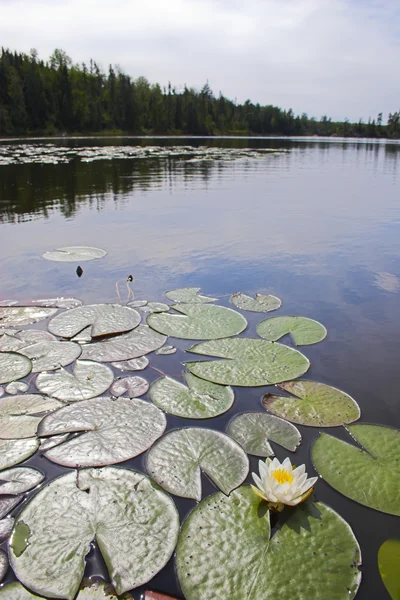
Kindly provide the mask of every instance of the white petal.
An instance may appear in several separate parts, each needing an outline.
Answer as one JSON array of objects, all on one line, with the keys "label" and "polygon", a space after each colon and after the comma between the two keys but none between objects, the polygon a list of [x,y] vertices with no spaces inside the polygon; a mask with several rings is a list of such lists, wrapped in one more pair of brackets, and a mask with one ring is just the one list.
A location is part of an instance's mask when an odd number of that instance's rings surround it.
[{"label": "white petal", "polygon": [[291,474],[292,472],[292,467],[291,462],[289,457],[286,457],[282,464],[282,468],[287,469]]},{"label": "white petal", "polygon": [[[305,464],[302,464],[293,470],[293,475],[299,477],[303,474],[305,473]],[[306,475],[307,477],[307,474]]]},{"label": "white petal", "polygon": [[277,469],[281,468],[281,464],[277,458],[275,457],[271,462],[269,471],[273,471]]},{"label": "white petal", "polygon": [[266,476],[268,476],[269,469],[266,463],[265,462],[260,460],[259,463],[259,470],[261,478],[263,478]]},{"label": "white petal", "polygon": [[263,483],[262,481],[257,474],[253,473],[252,472],[252,476],[255,483],[257,487],[261,490],[263,490]]},{"label": "white petal", "polygon": [[312,487],[313,487],[318,480],[318,477],[314,477],[314,478],[307,479],[307,480],[304,484],[301,489],[301,494],[303,494]]}]

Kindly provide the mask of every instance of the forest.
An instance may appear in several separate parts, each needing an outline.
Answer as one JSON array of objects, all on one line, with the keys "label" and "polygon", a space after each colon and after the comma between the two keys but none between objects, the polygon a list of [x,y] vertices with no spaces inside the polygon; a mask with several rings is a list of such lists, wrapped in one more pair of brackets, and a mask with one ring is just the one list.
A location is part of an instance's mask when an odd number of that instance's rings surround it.
[{"label": "forest", "polygon": [[400,110],[385,116],[381,113],[365,122],[361,119],[354,124],[349,121],[337,122],[326,116],[318,120],[305,114],[296,115],[291,108],[287,110],[271,105],[254,104],[248,99],[241,105],[220,94],[216,97],[207,82],[200,90],[186,87],[178,90],[171,85],[163,87],[141,76],[134,79],[117,67],[109,66],[108,73],[104,73],[92,59],[89,64],[76,65],[63,50],[56,49],[46,63],[40,59],[35,49],[28,54],[13,52],[3,47],[0,58],[0,136],[76,134],[84,133],[109,135],[125,134],[151,135],[155,134],[178,135],[246,135],[263,136],[286,135],[290,136],[309,135],[327,136],[400,138]]}]

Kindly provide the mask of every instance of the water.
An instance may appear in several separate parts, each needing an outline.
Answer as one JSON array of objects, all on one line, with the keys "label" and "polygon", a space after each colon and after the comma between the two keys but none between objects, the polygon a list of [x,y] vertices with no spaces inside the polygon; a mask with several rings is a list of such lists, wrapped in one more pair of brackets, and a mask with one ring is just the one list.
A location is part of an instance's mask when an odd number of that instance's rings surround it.
[{"label": "water", "polygon": [[[326,341],[304,349],[312,365],[307,377],[338,387],[353,396],[361,406],[363,422],[400,427],[399,395],[397,388],[399,358],[400,238],[400,144],[355,140],[187,139],[181,140],[165,139],[61,140],[55,144],[68,150],[98,146],[177,146],[270,149],[282,152],[255,155],[251,151],[231,160],[230,154],[197,161],[187,156],[104,159],[87,163],[73,154],[69,162],[58,164],[27,163],[0,165],[0,222],[1,268],[0,299],[29,300],[63,295],[81,298],[85,303],[117,301],[116,281],[123,299],[126,295],[125,279],[133,274],[135,297],[162,301],[165,290],[186,286],[200,286],[205,294],[220,297],[220,304],[229,305],[229,295],[236,291],[273,293],[284,300],[279,314],[303,315],[322,321],[330,331]],[[376,555],[382,542],[400,533],[398,518],[370,510],[347,499],[320,480],[315,497],[333,507],[351,524],[363,552],[363,581],[357,597],[361,600],[389,599],[378,572]],[[109,252],[104,259],[81,264],[83,276],[77,277],[75,264],[48,262],[40,258],[46,250],[69,245],[100,246]],[[235,412],[261,410],[260,400],[268,388],[236,389],[236,402],[229,413],[205,423],[207,427],[223,430]],[[178,341],[175,356],[151,356],[151,365],[179,376],[190,342]],[[146,587],[182,598],[171,563]],[[296,464],[306,462],[311,474],[310,443],[318,436],[318,429],[300,427],[304,441],[295,456]],[[29,461],[53,477],[65,470],[36,457]],[[89,561],[87,576],[105,573],[103,563],[94,551]],[[205,424],[168,416],[169,428]],[[247,335],[255,335],[255,325],[264,317],[245,312],[250,326]],[[189,500],[177,500],[182,518],[195,504]],[[126,463],[143,471],[143,456]],[[215,491],[211,483],[204,479],[204,496]],[[148,368],[143,374],[151,381],[159,376]],[[329,432],[348,440],[341,427]],[[275,445],[278,459],[288,453]],[[257,459],[251,458],[252,470],[257,469]],[[34,144],[49,144],[47,139]]]}]

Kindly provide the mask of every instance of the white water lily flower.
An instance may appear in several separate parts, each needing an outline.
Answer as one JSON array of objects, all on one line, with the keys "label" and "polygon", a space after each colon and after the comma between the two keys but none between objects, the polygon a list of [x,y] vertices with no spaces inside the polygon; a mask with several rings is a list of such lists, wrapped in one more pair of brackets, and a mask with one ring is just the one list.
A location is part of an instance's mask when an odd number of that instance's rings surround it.
[{"label": "white water lily flower", "polygon": [[267,458],[265,462],[259,460],[259,468],[260,476],[254,473],[252,475],[257,487],[250,485],[255,494],[267,501],[270,508],[278,511],[282,511],[285,505],[294,506],[306,500],[313,493],[313,487],[319,477],[307,478],[304,464],[296,468],[292,467],[290,459],[286,458],[281,465],[277,458],[271,459]]}]

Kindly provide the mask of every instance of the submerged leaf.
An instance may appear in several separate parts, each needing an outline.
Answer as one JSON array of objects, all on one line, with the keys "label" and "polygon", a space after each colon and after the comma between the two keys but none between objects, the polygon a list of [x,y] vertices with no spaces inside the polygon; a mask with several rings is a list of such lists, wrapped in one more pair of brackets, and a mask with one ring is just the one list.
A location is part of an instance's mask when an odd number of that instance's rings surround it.
[{"label": "submerged leaf", "polygon": [[67,338],[72,338],[86,328],[92,326],[91,336],[96,337],[127,332],[138,326],[141,320],[140,314],[134,309],[116,304],[95,304],[93,305],[81,306],[77,308],[69,310],[58,315],[50,321],[48,327],[49,331],[55,335]]},{"label": "submerged leaf", "polygon": [[153,446],[148,453],[146,461],[146,469],[150,476],[162,487],[167,491],[178,496],[200,500],[202,495],[201,478],[201,470],[205,472],[215,485],[226,494],[242,484],[248,474],[249,462],[245,453],[238,443],[223,433],[213,430],[198,428],[185,428],[177,430],[170,431]]},{"label": "submerged leaf", "polygon": [[98,248],[82,246],[74,246],[70,247],[65,247],[52,251],[47,251],[41,256],[47,260],[62,262],[79,262],[97,259],[104,257],[107,253],[103,250]]},{"label": "submerged leaf", "polygon": [[23,326],[38,322],[50,317],[56,313],[58,309],[57,308],[53,308],[26,306],[15,306],[11,307],[0,307],[0,327],[16,327]]},{"label": "submerged leaf", "polygon": [[[22,393],[27,392],[29,388],[28,384],[24,382],[20,382],[16,381],[18,382],[12,382],[7,385],[5,389],[6,393],[10,395],[16,395]],[[0,436],[1,438],[1,433]]]},{"label": "submerged leaf", "polygon": [[58,369],[71,363],[81,355],[82,349],[78,343],[63,341],[43,341],[29,346],[23,347],[17,351],[32,360],[32,371],[33,373]]},{"label": "submerged leaf", "polygon": [[256,294],[255,299],[240,292],[232,295],[230,299],[231,303],[240,309],[256,312],[268,312],[276,310],[281,307],[282,303],[280,299],[272,295]]},{"label": "submerged leaf", "polygon": [[148,391],[149,387],[148,381],[141,377],[135,376],[116,379],[110,388],[111,395],[118,397],[123,396],[126,392],[129,398],[135,398],[144,395]]},{"label": "submerged leaf", "polygon": [[128,301],[127,306],[134,308],[140,308],[147,305],[148,301],[146,300],[135,300],[130,302],[129,303]]},{"label": "submerged leaf", "polygon": [[312,459],[317,471],[328,484],[344,495],[361,504],[382,512],[400,516],[400,431],[379,425],[354,424],[348,426],[349,432],[365,450],[322,432],[312,446]]},{"label": "submerged leaf", "polygon": [[190,304],[197,303],[207,303],[216,301],[218,299],[205,296],[198,294],[201,288],[197,287],[190,288],[180,288],[166,292],[165,296],[171,300],[177,303],[186,303]]},{"label": "submerged leaf", "polygon": [[381,546],[378,553],[378,564],[381,577],[386,588],[392,600],[400,600],[400,573],[399,569],[400,563],[400,539],[387,539]]},{"label": "submerged leaf", "polygon": [[18,395],[11,398],[6,397],[0,399],[0,438],[5,439],[9,439],[30,438],[36,436],[37,427],[44,415],[50,411],[60,408],[63,404],[57,400],[37,394],[27,394],[25,395]]},{"label": "submerged leaf", "polygon": [[26,376],[31,372],[32,366],[31,360],[26,357],[14,352],[0,352],[0,383],[8,383]]},{"label": "submerged leaf", "polygon": [[352,397],[336,388],[317,382],[306,380],[291,381],[277,385],[281,389],[294,395],[289,397],[279,396],[268,394],[264,396],[263,403],[265,409],[282,418],[302,425],[320,427],[333,427],[356,421],[360,416],[360,408]]},{"label": "submerged leaf", "polygon": [[36,438],[29,438],[27,439],[22,439],[0,440],[0,471],[21,463],[32,455],[38,449],[39,443]]},{"label": "submerged leaf", "polygon": [[156,350],[155,354],[160,355],[169,355],[174,354],[177,352],[177,348],[171,345],[166,345],[157,350]]},{"label": "submerged leaf", "polygon": [[149,365],[149,361],[147,357],[142,356],[137,358],[123,361],[113,362],[111,363],[113,367],[123,371],[130,371],[143,370]]},{"label": "submerged leaf", "polygon": [[74,402],[89,399],[104,393],[110,386],[114,378],[112,370],[107,366],[88,360],[77,360],[72,373],[63,369],[58,370],[54,373],[40,373],[36,379],[36,386],[40,392],[48,395],[63,401]]},{"label": "submerged leaf", "polygon": [[252,338],[235,338],[218,340],[200,343],[189,348],[189,352],[221,358],[225,360],[193,362],[185,363],[186,367],[195,375],[213,382],[225,385],[250,386],[260,386],[274,384],[301,376],[308,370],[310,364],[307,358],[298,351],[281,344]]},{"label": "submerged leaf", "polygon": [[[10,560],[12,568],[20,581],[34,591],[42,595],[71,600],[75,597],[81,582],[85,566],[85,558],[91,541],[95,538],[108,569],[111,581],[118,594],[144,584],[163,568],[168,561],[175,547],[179,526],[178,515],[173,501],[163,492],[155,487],[145,475],[128,469],[107,467],[102,469],[87,469],[62,476],[41,489],[23,509],[16,521],[10,549]],[[25,544],[16,544],[18,532],[21,527],[24,532]],[[62,552],[60,545],[62,539]]]},{"label": "submerged leaf", "polygon": [[283,316],[281,317],[273,317],[265,320],[258,324],[256,330],[261,337],[270,341],[277,341],[285,335],[290,334],[296,346],[301,345],[310,345],[321,341],[327,336],[327,330],[322,324],[309,318],[293,316]]},{"label": "submerged leaf", "polygon": [[269,441],[275,442],[290,451],[294,452],[301,442],[301,434],[295,426],[282,419],[263,413],[256,413],[244,413],[236,415],[229,424],[226,432],[237,441],[244,449],[249,454],[264,457],[272,456],[275,454],[270,445]]},{"label": "submerged leaf", "polygon": [[32,489],[44,480],[44,474],[36,469],[29,467],[17,467],[9,469],[0,472],[0,495],[16,495],[21,494]]},{"label": "submerged leaf", "polygon": [[141,357],[159,348],[165,344],[166,337],[156,332],[146,325],[140,325],[129,333],[117,336],[111,339],[87,345],[83,349],[82,358],[104,362],[108,362],[123,361]]}]

